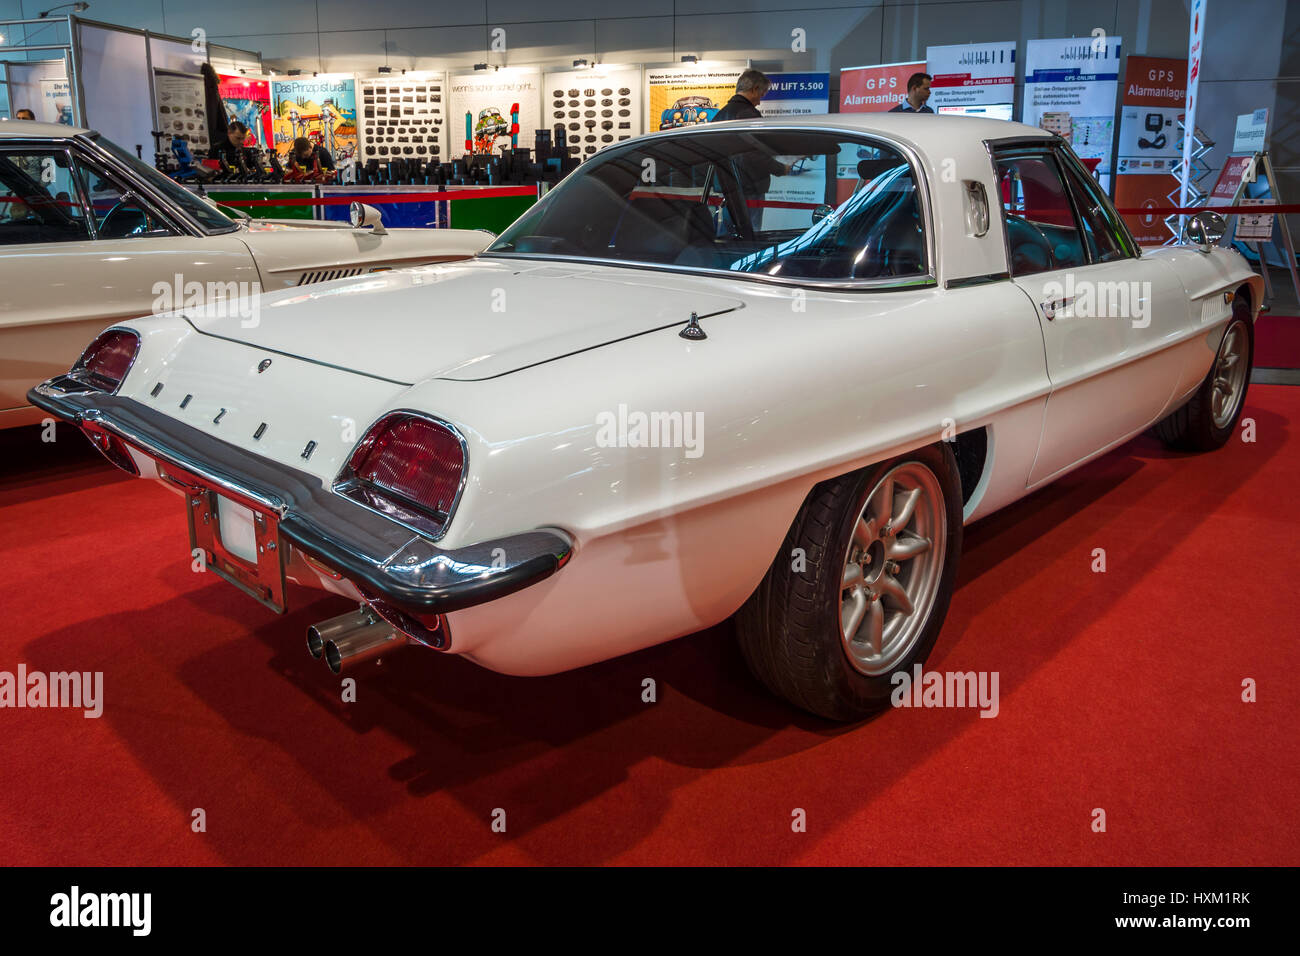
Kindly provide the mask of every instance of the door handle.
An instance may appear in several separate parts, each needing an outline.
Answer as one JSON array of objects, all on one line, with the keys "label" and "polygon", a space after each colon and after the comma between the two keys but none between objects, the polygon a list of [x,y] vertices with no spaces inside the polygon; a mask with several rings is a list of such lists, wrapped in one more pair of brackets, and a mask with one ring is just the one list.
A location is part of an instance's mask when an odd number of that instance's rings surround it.
[{"label": "door handle", "polygon": [[1071,296],[1066,298],[1045,300],[1039,304],[1046,318],[1050,321],[1055,319],[1057,310],[1065,308],[1073,303],[1075,297]]}]

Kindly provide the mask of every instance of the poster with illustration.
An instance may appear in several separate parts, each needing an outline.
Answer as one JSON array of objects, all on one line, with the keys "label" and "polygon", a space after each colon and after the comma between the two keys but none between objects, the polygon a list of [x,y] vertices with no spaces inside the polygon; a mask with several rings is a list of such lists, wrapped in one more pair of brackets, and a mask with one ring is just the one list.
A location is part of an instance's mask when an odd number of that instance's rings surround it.
[{"label": "poster with illustration", "polygon": [[208,122],[206,114],[204,84],[201,75],[154,69],[154,79],[158,116],[158,130],[171,135],[172,139],[179,137],[186,141],[191,152],[197,156],[205,156],[209,148]]},{"label": "poster with illustration", "polygon": [[267,148],[272,141],[270,81],[237,76],[219,75],[219,94],[226,110],[227,122],[238,120],[248,127],[251,138],[243,145]]},{"label": "poster with illustration", "polygon": [[73,126],[73,114],[70,81],[65,78],[45,78],[40,80],[40,86],[42,93],[42,121]]},{"label": "poster with illustration", "polygon": [[327,150],[334,160],[336,167],[353,162],[356,157],[358,144],[355,83],[354,76],[322,76],[312,78],[277,80],[271,82],[271,119],[274,148],[283,160],[287,156],[295,139],[303,137]]},{"label": "poster with illustration", "polygon": [[640,67],[593,67],[545,73],[543,115],[550,128],[561,125],[565,126],[568,151],[572,156],[585,159],[607,145],[639,135],[644,131],[644,115],[642,109],[642,80]]},{"label": "poster with illustration", "polygon": [[746,68],[744,64],[708,63],[652,68],[645,69],[647,130],[651,132],[710,122],[735,93],[736,82]]},{"label": "poster with illustration", "polygon": [[455,75],[450,80],[449,152],[452,157],[470,153],[482,155],[513,148],[532,148],[537,128],[550,128],[543,119],[541,109],[542,74],[536,70],[506,68]]},{"label": "poster with illustration", "polygon": [[1177,185],[1171,174],[1180,160],[1183,144],[1181,130],[1186,94],[1187,60],[1129,55],[1127,60],[1120,115],[1115,186],[1115,205],[1120,208],[1144,210],[1140,213],[1123,215],[1138,244],[1158,245],[1171,241],[1175,236],[1164,224],[1168,209],[1173,208],[1169,195]]},{"label": "poster with illustration", "polygon": [[1122,41],[1118,36],[1099,35],[1094,37],[1031,40],[1027,43],[1023,122],[1055,132],[1068,140],[1078,157],[1099,160],[1098,178],[1103,188],[1109,190],[1110,162],[1115,130],[1115,109]]}]

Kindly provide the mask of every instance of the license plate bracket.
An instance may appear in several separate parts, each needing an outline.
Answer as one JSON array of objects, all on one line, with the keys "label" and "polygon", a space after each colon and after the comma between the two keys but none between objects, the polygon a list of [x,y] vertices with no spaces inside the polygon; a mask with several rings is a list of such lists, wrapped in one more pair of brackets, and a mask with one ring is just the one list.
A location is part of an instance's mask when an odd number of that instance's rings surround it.
[{"label": "license plate bracket", "polygon": [[[277,613],[284,613],[286,608],[283,552],[278,533],[278,518],[274,515],[251,509],[204,487],[191,485],[187,489],[187,510],[191,555],[201,550],[206,568]],[[254,561],[233,552],[222,540],[220,510],[222,502],[250,512],[255,548]]]}]

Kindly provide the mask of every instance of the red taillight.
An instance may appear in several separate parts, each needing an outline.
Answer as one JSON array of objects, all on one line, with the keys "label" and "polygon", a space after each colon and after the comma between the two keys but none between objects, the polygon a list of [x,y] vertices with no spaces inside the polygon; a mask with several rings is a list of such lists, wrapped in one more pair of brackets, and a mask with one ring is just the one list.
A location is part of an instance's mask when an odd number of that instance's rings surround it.
[{"label": "red taillight", "polygon": [[459,495],[465,466],[465,453],[459,436],[443,423],[406,413],[396,413],[377,422],[353,454],[343,476],[340,491],[409,523],[411,518],[408,508],[413,508],[433,520],[433,525],[421,529],[439,531],[449,517]]},{"label": "red taillight", "polygon": [[134,332],[112,329],[99,335],[84,352],[72,371],[73,376],[106,391],[115,391],[125,377],[133,362],[140,345],[139,337]]}]

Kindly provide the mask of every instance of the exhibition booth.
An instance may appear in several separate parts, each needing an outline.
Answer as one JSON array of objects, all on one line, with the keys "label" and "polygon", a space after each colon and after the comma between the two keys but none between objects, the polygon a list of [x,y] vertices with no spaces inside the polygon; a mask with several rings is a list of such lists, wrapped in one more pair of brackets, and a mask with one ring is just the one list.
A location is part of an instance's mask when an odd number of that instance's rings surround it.
[{"label": "exhibition booth", "polygon": [[[1294,594],[1300,367],[1300,273],[1289,227],[1292,118],[1278,111],[1293,49],[1278,50],[1276,89],[1207,81],[1205,0],[1114,10],[1101,29],[1068,37],[1086,13],[1062,0],[1038,20],[1032,4],[967,34],[997,4],[903,3],[755,10],[743,0],[659,13],[613,3],[606,17],[497,2],[465,13],[398,1],[366,7],[309,0],[212,16],[215,44],[180,0],[158,0],[162,32],[63,15],[0,20],[0,755],[0,863],[22,865],[607,864],[1141,866],[1298,863]],[[111,882],[79,880],[38,900],[51,927]],[[507,10],[512,47],[495,49],[489,12]]]}]

